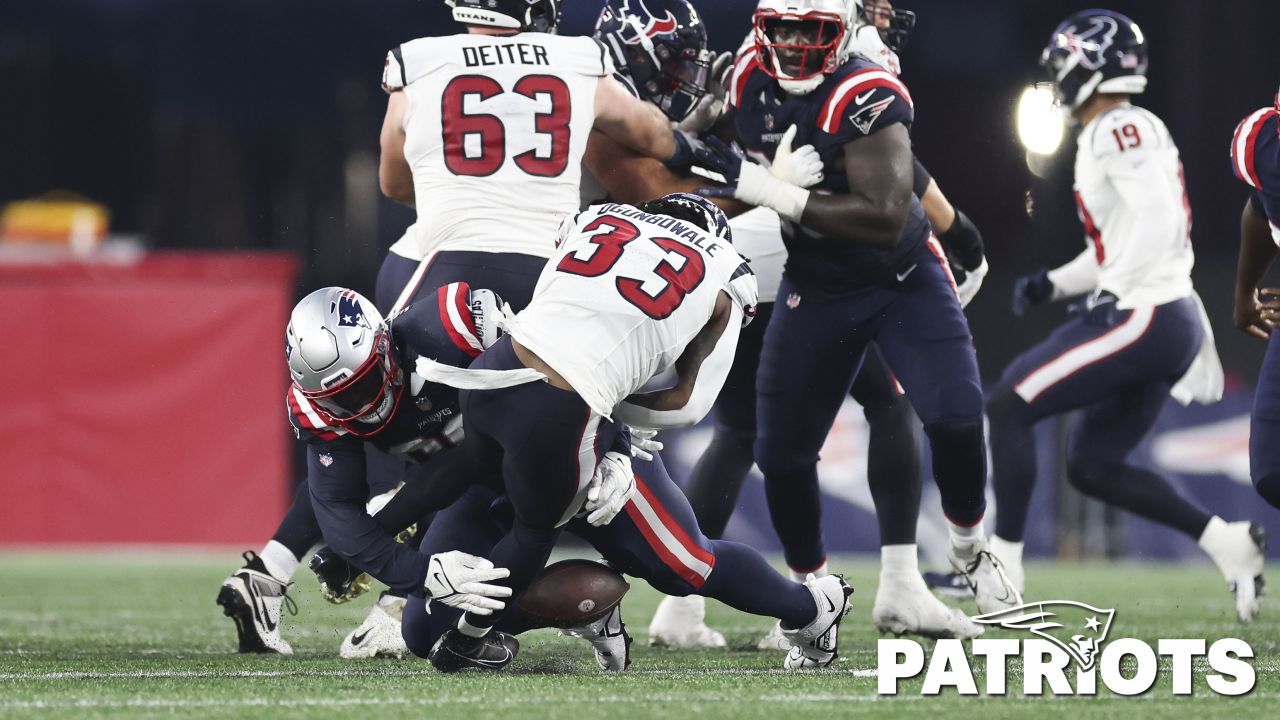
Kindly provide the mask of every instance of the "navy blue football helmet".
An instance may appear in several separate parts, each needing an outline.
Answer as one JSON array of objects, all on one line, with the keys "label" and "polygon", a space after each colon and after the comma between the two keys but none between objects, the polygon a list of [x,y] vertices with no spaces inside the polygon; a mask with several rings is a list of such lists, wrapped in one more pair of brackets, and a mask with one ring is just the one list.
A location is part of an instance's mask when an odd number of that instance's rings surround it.
[{"label": "navy blue football helmet", "polygon": [[706,93],[713,54],[708,50],[706,29],[696,9],[686,0],[608,0],[597,21],[593,36],[609,49],[616,67],[627,75],[643,98],[655,104],[673,121],[683,120]]},{"label": "navy blue football helmet", "polygon": [[1140,94],[1145,90],[1148,52],[1145,36],[1136,23],[1122,14],[1107,10],[1095,9],[1078,12],[1060,23],[1054,31],[1040,58],[1040,64],[1049,72],[1059,103],[1071,110],[1075,110],[1096,93]]},{"label": "navy blue football helmet", "polygon": [[467,24],[482,25],[532,32],[555,33],[559,15],[559,0],[445,0],[445,4],[451,8],[454,21]]},{"label": "navy blue football helmet", "polygon": [[651,207],[652,212],[663,214],[663,207],[677,206],[688,211],[698,218],[694,222],[705,230],[713,237],[732,244],[733,240],[731,227],[727,215],[714,202],[698,194],[685,192],[670,193],[643,205]]}]

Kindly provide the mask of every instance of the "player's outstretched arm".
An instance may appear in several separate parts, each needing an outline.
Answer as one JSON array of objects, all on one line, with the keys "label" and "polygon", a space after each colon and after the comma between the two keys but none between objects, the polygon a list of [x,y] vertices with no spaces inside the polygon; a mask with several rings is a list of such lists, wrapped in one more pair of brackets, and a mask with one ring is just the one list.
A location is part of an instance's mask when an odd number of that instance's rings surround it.
[{"label": "player's outstretched arm", "polygon": [[637,204],[675,192],[693,192],[707,182],[693,177],[681,177],[654,158],[641,154],[600,131],[592,131],[589,138],[583,160],[584,165],[616,202]]},{"label": "player's outstretched arm", "polygon": [[1277,324],[1280,301],[1276,299],[1280,289],[1269,289],[1259,292],[1257,285],[1274,260],[1277,253],[1277,248],[1271,237],[1267,219],[1254,205],[1252,199],[1245,204],[1241,220],[1241,241],[1238,260],[1233,321],[1240,330],[1265,340]]},{"label": "player's outstretched arm", "polygon": [[914,173],[914,163],[908,130],[903,124],[894,124],[855,142],[846,143],[844,150],[845,171],[849,185],[848,194],[812,195],[800,219],[802,225],[831,238],[852,241],[882,249],[889,249],[896,245],[904,228],[911,202]]},{"label": "player's outstretched arm", "polygon": [[611,77],[603,77],[598,83],[595,98],[595,129],[642,155],[664,161],[671,159],[677,150],[676,141],[668,120],[657,107],[634,97],[616,80]]},{"label": "player's outstretched arm", "polygon": [[408,100],[403,91],[395,91],[388,94],[388,105],[380,135],[380,152],[379,179],[380,188],[384,196],[412,207],[415,203],[415,194],[412,173],[404,153],[405,132],[403,126]]},{"label": "player's outstretched arm", "polygon": [[631,395],[615,409],[614,417],[629,425],[645,428],[662,429],[690,426],[701,420],[710,410],[720,392],[732,364],[742,324],[743,310],[723,292],[718,297],[713,315],[676,361],[677,382],[675,386],[665,390]]}]

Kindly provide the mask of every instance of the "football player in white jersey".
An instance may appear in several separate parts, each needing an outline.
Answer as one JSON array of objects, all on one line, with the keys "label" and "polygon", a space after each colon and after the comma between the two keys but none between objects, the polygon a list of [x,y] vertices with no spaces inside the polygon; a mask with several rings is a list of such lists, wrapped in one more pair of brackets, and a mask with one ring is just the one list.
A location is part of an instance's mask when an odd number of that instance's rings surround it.
[{"label": "football player in white jersey", "polygon": [[1030,304],[1086,295],[1081,312],[1011,363],[987,401],[998,515],[992,548],[1017,586],[1023,586],[1022,544],[1027,508],[1036,475],[1034,423],[1071,410],[1084,410],[1068,444],[1068,480],[1083,493],[1181,531],[1200,542],[1235,592],[1238,618],[1247,623],[1258,613],[1263,567],[1263,530],[1247,522],[1226,522],[1180,495],[1165,476],[1129,463],[1127,457],[1150,430],[1170,393],[1182,403],[1212,403],[1221,398],[1223,378],[1209,323],[1189,277],[1194,259],[1190,239],[1191,216],[1178,150],[1163,122],[1151,112],[1131,104],[1130,97],[1145,90],[1148,47],[1144,35],[1130,18],[1104,9],[1073,14],[1055,29],[1040,61],[1051,77],[1059,100],[1081,126],[1075,163],[1075,193],[1088,247],[1069,264],[1018,279],[1013,296],[1014,315],[1021,315]]},{"label": "football player in white jersey", "polygon": [[[850,590],[840,577],[830,576],[800,585],[786,581],[745,545],[703,538],[683,497],[671,486],[666,497],[629,468],[624,450],[602,453],[627,438],[617,421],[644,428],[680,427],[695,423],[708,412],[732,363],[738,332],[754,313],[757,296],[754,274],[732,245],[727,219],[712,203],[696,195],[678,193],[638,206],[608,203],[586,209],[564,225],[557,253],[549,260],[528,308],[502,324],[508,333],[466,369],[420,359],[416,370],[427,380],[460,388],[466,450],[490,486],[510,501],[510,529],[482,550],[463,537],[464,546],[511,572],[509,579],[498,581],[518,597],[544,564],[563,527],[585,506],[593,523],[614,528],[613,516],[625,505],[625,518],[644,524],[655,518],[665,530],[617,534],[606,541],[611,562],[634,562],[658,543],[684,583],[654,585],[668,592],[708,594],[742,610],[781,618],[791,645],[786,668],[824,667],[836,658],[837,624],[847,611]],[[429,657],[440,670],[491,656],[506,664],[517,647],[510,635],[520,629],[516,617],[470,613],[446,622],[407,608],[404,635],[411,647],[431,647]],[[616,631],[624,640],[612,655],[623,670],[626,634],[619,621]],[[592,477],[596,466],[609,467],[617,457],[621,470]],[[613,508],[598,524],[594,520],[601,507]],[[704,559],[691,565],[685,554]],[[454,523],[452,507],[443,522]]]}]

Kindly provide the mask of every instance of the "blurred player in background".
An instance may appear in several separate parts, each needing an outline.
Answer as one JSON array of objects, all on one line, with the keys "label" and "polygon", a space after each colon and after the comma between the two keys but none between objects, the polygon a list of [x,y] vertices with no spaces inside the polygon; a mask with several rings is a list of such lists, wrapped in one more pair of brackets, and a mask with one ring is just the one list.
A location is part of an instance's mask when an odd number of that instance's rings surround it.
[{"label": "blurred player in background", "polygon": [[1170,394],[1181,402],[1215,403],[1221,397],[1223,377],[1208,320],[1192,285],[1191,215],[1177,148],[1162,120],[1129,102],[1145,89],[1148,51],[1143,33],[1128,17],[1106,10],[1088,10],[1069,17],[1055,29],[1040,61],[1051,76],[1058,99],[1081,126],[1075,163],[1075,195],[1088,240],[1086,250],[1066,265],[1020,278],[1014,288],[1013,313],[1020,316],[1030,304],[1086,295],[1078,315],[1011,363],[987,401],[998,513],[992,547],[1019,589],[1023,587],[1022,544],[1027,509],[1036,477],[1035,423],[1077,408],[1084,411],[1069,440],[1067,471],[1069,481],[1083,493],[1188,534],[1209,554],[1235,592],[1239,619],[1248,623],[1258,612],[1265,533],[1249,522],[1226,523],[1179,494],[1166,477],[1129,463],[1127,457],[1150,430]]},{"label": "blurred player in background", "polygon": [[1244,119],[1237,128],[1231,146],[1232,167],[1236,176],[1252,189],[1241,218],[1241,239],[1235,291],[1234,322],[1239,329],[1268,341],[1257,388],[1251,421],[1250,446],[1250,468],[1252,481],[1258,493],[1274,507],[1280,508],[1280,423],[1280,352],[1276,346],[1279,335],[1273,332],[1280,317],[1280,288],[1258,289],[1258,284],[1274,260],[1280,240],[1280,93],[1276,93],[1275,105],[1257,110]]},{"label": "blurred player in background", "polygon": [[[685,499],[657,462],[633,473],[625,450],[626,430],[618,421],[652,429],[693,425],[708,411],[731,364],[739,328],[751,318],[757,298],[754,275],[732,246],[727,220],[713,204],[695,195],[676,194],[636,206],[609,203],[589,208],[564,225],[558,251],[544,271],[530,306],[503,324],[509,332],[466,369],[420,360],[416,370],[429,380],[461,387],[466,439],[464,448],[480,468],[482,485],[440,515],[423,540],[423,554],[444,546],[483,556],[512,572],[509,580],[497,580],[518,597],[544,565],[562,529],[569,528],[595,546],[612,565],[672,594],[696,593],[714,597],[742,611],[778,617],[792,646],[784,664],[790,669],[826,666],[837,657],[837,625],[848,609],[849,586],[834,576],[801,584],[789,582],[748,546],[703,538]],[[517,609],[464,615],[412,603],[406,609],[404,631],[408,646],[443,672],[471,667],[501,669],[519,649],[513,635],[531,626]],[[589,634],[602,669],[625,670],[629,640],[618,607]],[[506,508],[497,526],[493,521],[495,493]],[[578,518],[585,501],[586,526]]]},{"label": "blurred player in background", "polygon": [[[894,74],[851,51],[852,33],[859,27],[861,3],[814,0],[803,2],[763,2],[755,15],[754,41],[735,63],[729,100],[736,129],[750,156],[771,160],[770,170],[710,139],[714,152],[699,153],[730,181],[735,199],[773,209],[781,218],[788,255],[771,324],[765,335],[756,385],[758,433],[754,457],[765,476],[769,507],[791,568],[824,571],[816,464],[819,450],[862,362],[867,344],[874,338],[924,424],[949,526],[951,562],[978,587],[979,606],[988,612],[1017,604],[1019,598],[988,551],[982,530],[985,476],[980,387],[972,343],[947,259],[913,191],[914,165],[907,128],[913,116],[910,95]],[[892,576],[882,587],[901,585],[922,600],[920,612],[939,608],[939,625],[949,625],[952,613],[928,593],[916,569],[914,538],[916,499],[910,508],[910,534],[892,545],[909,553],[885,553],[891,564],[909,567],[898,584]],[[824,176],[813,192],[783,178],[776,169],[792,163],[793,145],[813,144],[824,162]],[[888,611],[905,603],[880,603]]]}]

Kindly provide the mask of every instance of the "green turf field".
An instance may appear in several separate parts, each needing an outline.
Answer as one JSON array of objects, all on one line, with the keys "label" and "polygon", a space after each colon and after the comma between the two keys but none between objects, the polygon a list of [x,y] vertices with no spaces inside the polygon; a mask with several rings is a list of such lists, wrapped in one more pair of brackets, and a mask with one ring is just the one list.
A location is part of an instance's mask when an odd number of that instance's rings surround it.
[{"label": "green turf field", "polygon": [[[500,674],[439,676],[423,661],[341,661],[336,647],[369,609],[365,598],[340,607],[321,600],[313,576],[303,568],[293,589],[300,615],[285,618],[285,635],[297,652],[293,657],[236,655],[233,626],[214,603],[219,582],[240,563],[235,554],[0,552],[0,717],[134,718],[197,717],[634,718],[638,717],[769,718],[936,715],[940,718],[1143,717],[1274,718],[1280,710],[1280,608],[1265,608],[1262,620],[1246,629],[1237,625],[1220,578],[1208,566],[1098,565],[1030,566],[1037,597],[1071,599],[1117,610],[1111,638],[1241,637],[1253,645],[1259,684],[1251,695],[1233,699],[1214,696],[1205,685],[1206,664],[1195,664],[1195,696],[1173,698],[1165,659],[1156,688],[1142,697],[1122,698],[1101,690],[1099,698],[963,698],[948,690],[940,697],[919,697],[917,680],[897,698],[877,696],[874,674],[876,634],[869,622],[877,568],[866,559],[832,564],[854,583],[856,602],[841,639],[842,660],[829,670],[795,675],[781,672],[779,654],[747,650],[770,623],[710,603],[711,622],[729,638],[730,650],[681,653],[648,648],[645,629],[658,596],[636,581],[624,607],[636,640],[631,671],[619,676],[598,672],[586,642],[543,630],[522,637],[522,652],[512,668]],[[1017,659],[1010,661],[1010,688],[1021,688]]]}]

